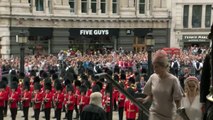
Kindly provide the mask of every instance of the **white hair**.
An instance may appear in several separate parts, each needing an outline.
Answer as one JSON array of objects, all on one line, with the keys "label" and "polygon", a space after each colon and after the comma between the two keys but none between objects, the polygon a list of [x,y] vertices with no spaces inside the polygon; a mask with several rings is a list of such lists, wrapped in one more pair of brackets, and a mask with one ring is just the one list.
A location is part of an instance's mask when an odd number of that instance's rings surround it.
[{"label": "white hair", "polygon": [[95,92],[91,94],[90,97],[90,104],[93,104],[98,106],[102,108],[103,108],[102,103],[102,94],[99,92]]}]

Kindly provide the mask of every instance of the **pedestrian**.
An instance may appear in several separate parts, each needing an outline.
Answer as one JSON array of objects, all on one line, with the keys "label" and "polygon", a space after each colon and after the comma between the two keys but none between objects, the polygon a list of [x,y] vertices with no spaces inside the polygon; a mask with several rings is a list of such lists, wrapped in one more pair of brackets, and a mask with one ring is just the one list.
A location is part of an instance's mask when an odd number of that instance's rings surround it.
[{"label": "pedestrian", "polygon": [[[137,106],[128,99],[125,101],[125,102],[124,106],[126,114],[126,120],[135,120],[136,118],[136,114],[138,113],[138,109]],[[130,86],[127,90],[128,93],[134,97],[135,96],[135,92],[134,91]]]},{"label": "pedestrian", "polygon": [[5,98],[4,111],[4,117],[8,116],[7,115],[8,103],[9,96],[10,88],[8,84],[8,80],[7,77],[2,77],[2,82],[3,80],[5,87],[5,91],[4,89],[5,93]]},{"label": "pedestrian", "polygon": [[25,120],[28,120],[28,117],[29,109],[32,97],[32,92],[30,90],[30,82],[28,78],[25,78],[24,83],[23,91],[24,89],[23,94],[23,95],[21,99],[21,100],[23,107],[23,112],[24,116],[23,116]]},{"label": "pedestrian", "polygon": [[11,116],[12,120],[16,120],[17,111],[19,98],[19,94],[17,90],[18,86],[18,83],[15,81],[14,80],[11,84],[11,92],[9,96],[8,102],[11,113]]},{"label": "pedestrian", "polygon": [[41,91],[41,87],[40,83],[36,83],[38,82],[34,83],[34,95],[35,93],[33,100],[32,98],[33,103],[33,107],[35,116],[35,120],[39,120],[40,111],[41,105],[43,99],[43,95]]},{"label": "pedestrian", "polygon": [[0,81],[0,120],[3,120],[4,118],[3,114],[4,104],[6,98],[4,97],[6,97],[4,91],[5,93],[5,86],[3,81]]},{"label": "pedestrian", "polygon": [[106,113],[103,108],[102,103],[102,94],[99,92],[93,92],[90,96],[90,104],[84,107],[84,108],[81,114],[80,120],[107,120],[106,115]]},{"label": "pedestrian", "polygon": [[55,95],[56,93],[54,100],[53,99],[54,103],[54,104],[56,115],[55,114],[56,120],[61,120],[61,111],[63,106],[64,98],[64,94],[62,93],[62,89],[63,89],[61,84],[62,83],[58,82],[56,84],[56,91]]},{"label": "pedestrian", "polygon": [[153,102],[150,109],[149,120],[173,120],[175,116],[175,103],[177,108],[181,107],[180,106],[180,101],[183,95],[181,91],[181,87],[180,85],[177,77],[168,72],[169,65],[167,55],[165,51],[163,50],[158,50],[155,55],[152,62],[154,70],[154,72],[149,78],[144,88],[144,94],[147,95],[145,98],[141,98],[141,103],[145,103],[151,100]]},{"label": "pedestrian", "polygon": [[192,76],[188,76],[190,77],[186,78],[185,82],[184,86],[185,85],[184,89],[185,91],[185,95],[182,99],[181,102],[181,106],[184,107],[187,115],[190,120],[201,120],[202,118],[202,113],[201,109],[202,105],[199,100],[200,100],[200,98],[199,91],[200,93],[199,85],[199,81],[196,77]]},{"label": "pedestrian", "polygon": [[[126,99],[126,96],[120,92],[118,92],[118,98],[117,96],[118,106],[118,112],[119,120],[123,120],[124,104]],[[122,83],[118,84],[124,89],[124,84]]]},{"label": "pedestrian", "polygon": [[45,83],[45,93],[44,94],[43,103],[42,103],[44,107],[45,118],[46,120],[50,120],[50,118],[52,103],[53,93],[51,91],[52,87],[51,82],[52,81]]},{"label": "pedestrian", "polygon": [[66,101],[65,102],[66,116],[65,115],[66,119],[71,120],[72,120],[74,107],[75,103],[75,99],[73,86],[70,84],[71,85],[67,85],[66,90],[67,88],[67,94],[65,98]]}]

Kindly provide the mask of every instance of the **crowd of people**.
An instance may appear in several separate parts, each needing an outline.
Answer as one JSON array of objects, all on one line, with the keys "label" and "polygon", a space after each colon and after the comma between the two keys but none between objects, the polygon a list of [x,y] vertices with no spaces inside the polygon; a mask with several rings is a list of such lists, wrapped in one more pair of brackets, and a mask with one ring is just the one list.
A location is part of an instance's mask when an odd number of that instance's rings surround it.
[{"label": "crowd of people", "polygon": [[[66,112],[65,118],[69,120],[73,120],[73,112],[76,113],[75,119],[93,118],[92,114],[86,112],[95,113],[95,117],[99,117],[107,120],[111,110],[115,110],[119,112],[119,120],[123,120],[123,113],[125,110],[127,120],[135,120],[138,116],[138,108],[120,92],[115,87],[113,90],[113,108],[109,107],[110,98],[109,87],[105,79],[100,79],[94,76],[98,73],[106,72],[125,89],[132,95],[136,93],[142,93],[148,96],[144,99],[139,99],[143,104],[152,99],[153,103],[150,109],[150,119],[153,120],[167,120],[165,119],[171,120],[173,116],[172,108],[174,108],[173,102],[175,102],[177,108],[184,104],[184,98],[181,102],[182,97],[186,90],[186,95],[189,99],[190,97],[188,106],[197,101],[198,91],[192,94],[190,93],[191,87],[195,86],[192,91],[199,90],[200,73],[201,73],[205,56],[208,49],[202,49],[201,51],[196,47],[190,47],[192,48],[180,52],[180,54],[168,55],[164,51],[160,50],[153,52],[153,59],[152,61],[154,72],[150,77],[147,73],[148,67],[148,58],[146,52],[137,53],[120,51],[109,51],[102,54],[98,52],[94,52],[91,54],[83,54],[79,51],[68,50],[59,52],[58,55],[40,55],[26,56],[25,58],[24,73],[19,71],[20,63],[18,57],[7,59],[0,59],[1,73],[4,73],[8,71],[9,77],[1,77],[0,90],[0,120],[3,120],[4,116],[7,116],[8,106],[10,108],[12,120],[16,120],[17,111],[20,107],[23,111],[24,120],[28,120],[28,116],[29,107],[33,107],[35,120],[38,120],[41,109],[44,111],[46,120],[50,120],[51,109],[54,108],[54,118],[60,120],[62,111]],[[193,83],[189,82],[191,78]],[[179,82],[182,87],[179,87]],[[191,77],[194,76],[193,80]]]}]

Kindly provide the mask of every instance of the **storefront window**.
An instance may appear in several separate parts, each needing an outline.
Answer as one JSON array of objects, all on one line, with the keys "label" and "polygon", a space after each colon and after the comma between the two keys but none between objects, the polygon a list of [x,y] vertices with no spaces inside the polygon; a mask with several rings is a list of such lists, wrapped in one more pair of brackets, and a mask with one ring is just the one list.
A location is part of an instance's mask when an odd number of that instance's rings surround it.
[{"label": "storefront window", "polygon": [[71,13],[74,13],[75,11],[75,0],[69,0],[70,10]]},{"label": "storefront window", "polygon": [[44,1],[42,0],[36,0],[36,5],[35,3],[36,7],[36,11],[44,11]]},{"label": "storefront window", "polygon": [[211,21],[211,7],[213,6],[209,5],[206,5],[205,19],[205,27],[210,27]]},{"label": "storefront window", "polygon": [[192,26],[193,28],[197,28],[201,27],[201,23],[202,13],[202,5],[195,5],[193,6],[192,19]]},{"label": "storefront window", "polygon": [[144,14],[145,12],[145,0],[140,0],[139,3],[139,12],[140,14]]},{"label": "storefront window", "polygon": [[81,3],[81,12],[83,13],[87,13],[87,0],[82,0]]},{"label": "storefront window", "polygon": [[106,0],[101,0],[101,13],[106,13]]},{"label": "storefront window", "polygon": [[118,10],[117,4],[118,6],[117,0],[113,0],[112,7],[112,11],[113,13],[117,13],[117,8]]},{"label": "storefront window", "polygon": [[189,5],[184,5],[183,18],[183,26],[184,28],[188,28],[188,24],[189,14]]},{"label": "storefront window", "polygon": [[98,1],[94,0],[91,0],[91,5],[92,13],[96,13],[96,5],[97,3],[96,2]]}]

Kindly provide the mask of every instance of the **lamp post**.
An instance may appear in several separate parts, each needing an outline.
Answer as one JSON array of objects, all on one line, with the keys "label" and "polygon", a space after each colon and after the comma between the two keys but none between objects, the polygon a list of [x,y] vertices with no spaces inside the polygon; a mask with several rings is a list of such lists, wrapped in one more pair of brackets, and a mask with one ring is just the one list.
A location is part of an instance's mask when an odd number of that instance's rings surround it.
[{"label": "lamp post", "polygon": [[145,42],[148,54],[148,76],[150,76],[153,70],[152,69],[152,64],[151,66],[152,62],[152,55],[153,47],[155,44],[155,39],[153,38],[153,34],[151,33],[147,33],[147,35],[145,37]]},{"label": "lamp post", "polygon": [[21,31],[23,32],[21,32],[17,35],[16,36],[16,42],[19,43],[20,47],[20,73],[22,73],[23,72],[24,74],[24,65],[25,59],[24,61],[25,47],[26,42],[27,44],[28,37],[27,37],[25,32]]}]

